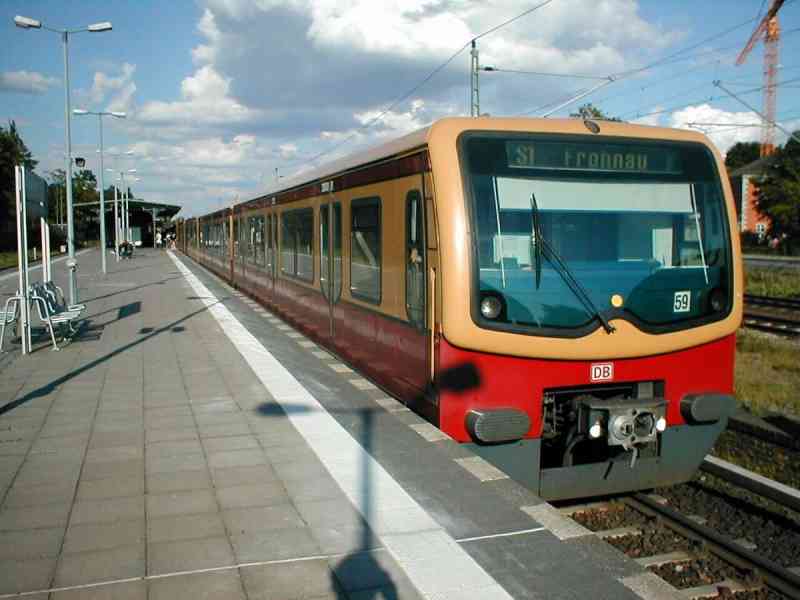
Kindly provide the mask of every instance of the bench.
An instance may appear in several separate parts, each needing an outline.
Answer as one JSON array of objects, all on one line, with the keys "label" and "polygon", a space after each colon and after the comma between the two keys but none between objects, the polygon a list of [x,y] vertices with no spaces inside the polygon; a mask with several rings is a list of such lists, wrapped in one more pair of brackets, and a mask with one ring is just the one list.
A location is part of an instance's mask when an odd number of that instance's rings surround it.
[{"label": "bench", "polygon": [[73,322],[79,319],[86,305],[65,305],[63,298],[59,299],[58,290],[61,290],[55,286],[55,291],[48,289],[48,285],[39,282],[31,286],[31,302],[36,305],[39,318],[47,326],[55,352],[60,350],[55,338],[55,328],[60,327],[66,330],[61,341],[68,341],[78,330],[73,326]]}]

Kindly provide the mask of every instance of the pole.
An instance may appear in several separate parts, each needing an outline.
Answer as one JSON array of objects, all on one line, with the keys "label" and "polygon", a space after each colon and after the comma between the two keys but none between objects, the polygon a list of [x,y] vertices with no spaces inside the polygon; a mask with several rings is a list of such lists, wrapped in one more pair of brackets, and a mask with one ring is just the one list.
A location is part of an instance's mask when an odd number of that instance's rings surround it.
[{"label": "pole", "polygon": [[45,284],[49,280],[48,267],[46,252],[47,252],[46,245],[47,245],[46,238],[46,222],[44,218],[40,216],[40,226],[42,265],[41,264],[42,280]]},{"label": "pole", "polygon": [[119,230],[118,199],[118,189],[116,185],[114,185],[114,221],[115,229],[114,233],[115,237],[114,236],[115,251],[116,261],[119,262]]},{"label": "pole", "polygon": [[480,116],[479,80],[479,54],[477,49],[475,40],[472,40],[471,47],[471,71],[470,75],[471,101],[470,113],[472,117],[476,117]]},{"label": "pole", "polygon": [[52,280],[52,274],[51,251],[51,240],[50,227],[49,223],[45,222],[46,234],[46,239],[47,251],[46,260],[47,264],[48,280]]},{"label": "pole", "polygon": [[[68,47],[68,30],[62,33],[64,59],[65,105],[66,168],[66,200],[67,222],[67,241],[69,262],[74,264],[75,260],[74,233],[74,219],[72,203],[72,172],[71,139],[69,78]],[[76,273],[77,268],[68,268],[69,277],[70,304],[78,304]]]},{"label": "pole", "polygon": [[123,232],[123,238],[126,243],[130,243],[129,216],[128,191],[124,179],[124,172],[122,177],[123,191],[122,190],[123,197],[123,207],[124,205],[123,224],[124,229]]},{"label": "pole", "polygon": [[30,350],[28,343],[29,317],[29,300],[28,285],[26,225],[25,196],[25,174],[23,166],[15,166],[15,183],[17,218],[18,264],[18,276],[20,303],[20,334],[22,346],[22,355],[28,354]]},{"label": "pole", "polygon": [[103,125],[102,114],[98,115],[100,138],[100,210],[101,256],[102,272],[105,276],[107,273],[106,250],[105,206],[104,188],[104,170],[103,147]]}]

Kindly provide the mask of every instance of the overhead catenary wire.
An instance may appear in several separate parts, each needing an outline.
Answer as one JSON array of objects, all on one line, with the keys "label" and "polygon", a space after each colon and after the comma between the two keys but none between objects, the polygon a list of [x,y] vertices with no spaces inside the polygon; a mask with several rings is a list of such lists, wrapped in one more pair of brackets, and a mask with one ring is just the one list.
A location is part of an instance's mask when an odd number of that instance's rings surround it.
[{"label": "overhead catenary wire", "polygon": [[484,37],[540,9],[553,2],[555,0],[546,0],[495,26],[488,29],[468,40],[442,63],[434,69],[416,85],[393,101],[377,115],[362,125],[356,128],[352,133],[337,144],[315,155],[309,159],[299,160],[287,166],[293,166],[300,163],[315,162],[324,156],[328,155],[352,140],[362,131],[368,129],[383,118],[395,107],[406,100],[429,81],[445,68],[458,56],[475,41]]},{"label": "overhead catenary wire", "polygon": [[[550,4],[554,0],[546,0],[499,24],[484,31],[468,40],[443,62],[418,83],[391,103],[377,115],[357,128],[349,135],[333,146],[307,159],[300,159],[282,167],[291,167],[303,163],[314,163],[324,156],[330,154],[351,141],[358,135],[380,121],[399,104],[406,100],[444,69],[475,41],[487,36],[504,27]],[[666,64],[693,58],[682,55],[707,43],[720,38],[756,20],[751,18],[710,36],[696,43],[665,56],[644,66],[624,71],[604,77],[597,77],[598,80],[607,78],[610,82],[625,79],[631,76]],[[528,114],[555,105],[559,101],[554,101],[536,109],[520,114]],[[695,57],[721,51],[717,49],[701,53]],[[587,89],[577,90],[577,94],[584,94]]]},{"label": "overhead catenary wire", "polygon": [[[701,46],[731,33],[755,21],[755,18],[750,18],[705,38],[702,40],[656,60],[641,67],[618,72],[610,75],[606,77],[612,81],[620,81],[624,79],[628,79],[637,74],[668,64],[693,58],[691,57],[682,56]],[[720,49],[701,52],[698,56],[706,55],[712,53],[718,53]],[[538,109],[533,109],[519,114],[530,114]]]},{"label": "overhead catenary wire", "polygon": [[548,72],[530,71],[510,69],[498,68],[490,66],[486,66],[481,69],[482,71],[493,72],[520,74],[536,76],[546,76],[560,78],[588,79],[591,80],[609,80],[608,76],[597,76],[581,74],[559,73]]},{"label": "overhead catenary wire", "polygon": [[[636,113],[633,117],[637,119],[660,114],[670,113],[683,108],[702,102],[711,102],[723,99],[732,98],[733,94],[728,93],[715,96],[714,95],[704,98],[697,99],[686,103],[646,113]],[[739,95],[745,95],[754,93],[764,90],[764,85],[737,93]],[[800,76],[783,82],[779,82],[775,87],[777,87],[800,80]],[[625,113],[626,117],[631,113]]]}]

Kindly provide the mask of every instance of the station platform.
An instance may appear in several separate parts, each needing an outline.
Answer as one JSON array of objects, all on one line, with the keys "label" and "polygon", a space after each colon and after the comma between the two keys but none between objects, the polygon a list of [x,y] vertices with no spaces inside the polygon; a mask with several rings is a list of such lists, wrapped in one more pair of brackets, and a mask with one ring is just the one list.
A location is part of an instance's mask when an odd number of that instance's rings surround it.
[{"label": "station platform", "polygon": [[[98,250],[80,256],[79,299],[88,306],[80,335],[59,352],[52,352],[45,337],[38,338],[32,355],[21,358],[18,344],[0,358],[0,598],[67,599],[382,599],[620,599],[673,597],[661,581],[439,431],[271,313],[178,253],[144,250],[131,261],[109,261],[109,275],[100,277]],[[13,278],[0,279],[0,300],[15,287]]]}]

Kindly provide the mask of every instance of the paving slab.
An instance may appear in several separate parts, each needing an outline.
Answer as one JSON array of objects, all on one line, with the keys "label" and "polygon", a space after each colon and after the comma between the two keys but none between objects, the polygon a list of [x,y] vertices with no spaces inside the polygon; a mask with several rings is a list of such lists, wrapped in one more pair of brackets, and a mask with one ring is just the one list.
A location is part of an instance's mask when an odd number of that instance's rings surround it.
[{"label": "paving slab", "polygon": [[[83,256],[79,292],[88,305],[85,317],[93,335],[79,336],[59,353],[50,352],[44,339],[38,337],[31,357],[3,356],[0,390],[0,593],[52,591],[50,599],[268,598],[275,599],[459,598],[564,597],[589,594],[589,580],[622,598],[635,597],[633,584],[641,574],[590,541],[575,537],[562,544],[536,520],[540,499],[493,472],[325,350],[275,317],[264,318],[262,309],[187,260],[177,264],[167,253],[143,250],[131,261],[109,261],[109,275],[99,276],[97,251]],[[552,574],[571,561],[591,564],[595,565],[571,583],[571,596],[553,594]],[[271,376],[283,370],[294,375],[291,383]],[[295,412],[296,407],[314,401],[312,413]],[[302,415],[311,416],[315,428],[304,429]],[[208,287],[200,295],[190,275]],[[273,369],[258,366],[268,353]],[[135,303],[138,312],[119,310]],[[222,304],[202,298],[226,298]]]}]

